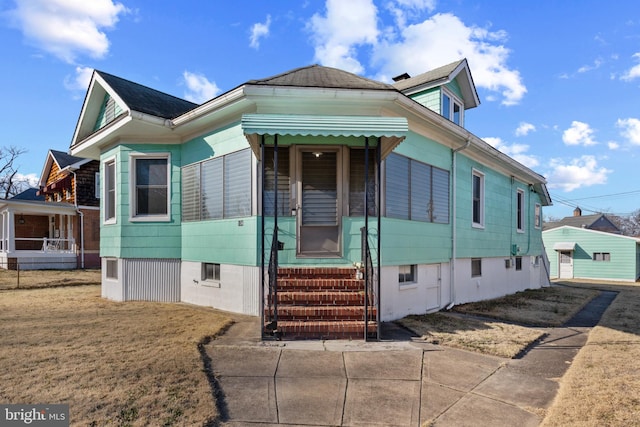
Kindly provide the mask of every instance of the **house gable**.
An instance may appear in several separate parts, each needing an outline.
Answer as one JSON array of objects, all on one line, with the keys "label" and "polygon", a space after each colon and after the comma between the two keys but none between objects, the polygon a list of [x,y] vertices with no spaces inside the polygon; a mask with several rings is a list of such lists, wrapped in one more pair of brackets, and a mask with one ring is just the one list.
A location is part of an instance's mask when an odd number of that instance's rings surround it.
[{"label": "house gable", "polygon": [[[477,107],[480,102],[471,74],[466,58],[427,72],[414,77],[404,78],[409,74],[399,76],[393,86],[404,94],[437,112],[441,113],[440,100],[436,109],[433,101],[436,91],[440,96],[444,87],[461,100],[465,110]],[[423,102],[430,99],[430,102]]]}]

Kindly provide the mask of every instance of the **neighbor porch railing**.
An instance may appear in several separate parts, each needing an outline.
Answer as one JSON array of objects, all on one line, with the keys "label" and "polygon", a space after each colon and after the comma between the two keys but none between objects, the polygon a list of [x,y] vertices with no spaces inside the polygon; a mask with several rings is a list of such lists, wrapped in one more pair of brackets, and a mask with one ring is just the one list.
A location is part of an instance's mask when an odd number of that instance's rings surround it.
[{"label": "neighbor porch railing", "polygon": [[[38,251],[48,253],[70,253],[75,251],[76,249],[75,239],[49,238],[19,238],[14,238],[16,251]],[[7,251],[3,244],[2,251]]]}]

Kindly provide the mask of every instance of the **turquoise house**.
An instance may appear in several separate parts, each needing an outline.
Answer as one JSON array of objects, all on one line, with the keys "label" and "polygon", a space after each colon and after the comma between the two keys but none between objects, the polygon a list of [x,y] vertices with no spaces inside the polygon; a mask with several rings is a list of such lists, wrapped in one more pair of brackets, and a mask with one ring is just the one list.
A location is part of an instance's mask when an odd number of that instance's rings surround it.
[{"label": "turquoise house", "polygon": [[543,238],[549,260],[551,278],[566,279],[592,279],[635,282],[640,278],[640,239],[609,232],[594,230],[584,227],[577,227],[565,225],[543,231]]},{"label": "turquoise house", "polygon": [[102,295],[113,300],[181,301],[262,317],[264,334],[285,337],[379,337],[379,323],[475,300],[491,298],[548,284],[541,233],[542,207],[551,203],[544,178],[481,140],[464,127],[466,112],[480,104],[466,59],[413,77],[403,73],[390,84],[371,80],[334,68],[313,65],[244,83],[199,106],[101,71],[94,71],[70,148],[72,155],[101,160],[101,217]]}]

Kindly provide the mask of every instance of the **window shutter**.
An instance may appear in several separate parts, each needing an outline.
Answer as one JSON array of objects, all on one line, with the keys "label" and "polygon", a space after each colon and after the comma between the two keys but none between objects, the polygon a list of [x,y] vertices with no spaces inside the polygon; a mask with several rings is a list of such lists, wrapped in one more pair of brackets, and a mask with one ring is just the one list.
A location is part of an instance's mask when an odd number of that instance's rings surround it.
[{"label": "window shutter", "polygon": [[431,193],[430,189],[431,183],[431,166],[413,161],[412,160],[410,169],[411,173],[410,187],[411,195],[411,219],[419,221],[430,221],[431,215]]},{"label": "window shutter", "polygon": [[445,170],[434,167],[432,169],[432,222],[437,223],[449,223],[449,172]]},{"label": "window shutter", "polygon": [[409,219],[409,159],[400,155],[390,154],[385,161],[386,165],[386,177],[385,181],[386,201],[386,216],[389,217],[404,219]]}]

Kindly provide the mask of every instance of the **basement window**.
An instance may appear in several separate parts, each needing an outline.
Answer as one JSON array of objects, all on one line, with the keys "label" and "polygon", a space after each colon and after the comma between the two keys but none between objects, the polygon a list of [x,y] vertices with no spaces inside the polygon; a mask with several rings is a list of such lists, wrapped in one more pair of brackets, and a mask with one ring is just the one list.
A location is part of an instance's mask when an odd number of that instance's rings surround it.
[{"label": "basement window", "polygon": [[482,265],[481,258],[475,258],[471,260],[471,277],[481,277],[482,275]]},{"label": "basement window", "polygon": [[110,259],[106,259],[106,278],[108,279],[117,280],[118,278],[118,266],[117,259],[113,258],[114,259],[108,258]]},{"label": "basement window", "polygon": [[399,282],[401,285],[405,284],[416,283],[416,265],[400,265],[399,268]]},{"label": "basement window", "polygon": [[515,270],[518,271],[522,270],[522,257],[516,257],[515,260]]},{"label": "basement window", "polygon": [[216,263],[202,263],[202,267],[201,280],[204,281],[220,281],[220,264]]}]

